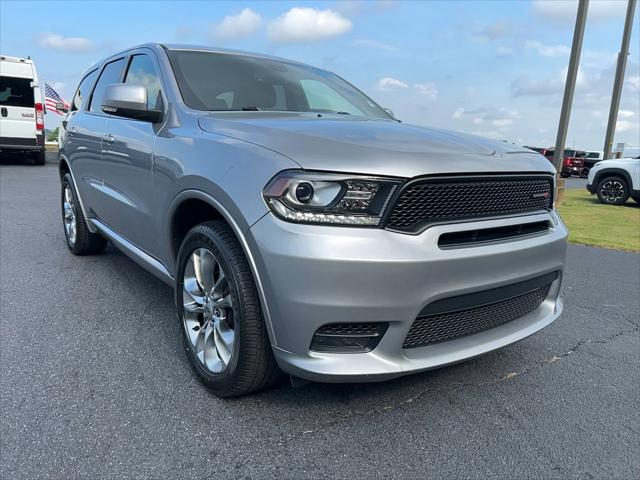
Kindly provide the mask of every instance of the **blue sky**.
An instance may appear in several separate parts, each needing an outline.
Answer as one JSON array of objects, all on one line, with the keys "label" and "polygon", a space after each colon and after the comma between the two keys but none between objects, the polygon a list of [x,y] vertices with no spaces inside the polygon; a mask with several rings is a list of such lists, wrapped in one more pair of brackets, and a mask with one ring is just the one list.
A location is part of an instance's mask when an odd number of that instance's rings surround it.
[{"label": "blue sky", "polygon": [[[41,77],[69,99],[83,70],[102,57],[129,46],[150,41],[213,45],[272,54],[330,69],[354,83],[405,122],[468,132],[523,144],[546,146],[554,143],[577,3],[573,0],[532,1],[332,1],[180,2],[162,1],[126,2],[0,1],[0,52],[7,55],[30,56],[35,60]],[[602,150],[616,58],[623,29],[626,0],[591,1],[578,83],[567,143],[578,148]],[[640,35],[637,9],[615,142],[640,145]],[[47,128],[56,127],[59,118],[48,113]],[[33,21],[40,16],[46,21]]]}]

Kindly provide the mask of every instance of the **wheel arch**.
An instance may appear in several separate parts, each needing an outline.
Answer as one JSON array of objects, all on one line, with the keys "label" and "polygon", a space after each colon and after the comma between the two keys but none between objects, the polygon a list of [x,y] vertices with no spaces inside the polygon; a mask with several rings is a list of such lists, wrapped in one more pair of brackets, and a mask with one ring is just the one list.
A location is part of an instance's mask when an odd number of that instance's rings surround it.
[{"label": "wheel arch", "polygon": [[178,276],[176,261],[180,246],[186,234],[192,227],[205,221],[222,220],[229,226],[238,240],[248,261],[258,293],[267,329],[272,345],[275,345],[275,337],[265,293],[254,255],[249,246],[245,233],[249,226],[239,224],[227,207],[211,195],[199,190],[184,190],[175,197],[169,207],[166,238],[170,245],[171,259],[173,263],[172,267],[174,278]]},{"label": "wheel arch", "polygon": [[71,172],[67,161],[65,157],[61,155],[59,158],[59,161],[58,168],[60,180],[62,180],[66,174]]},{"label": "wheel arch", "polygon": [[69,163],[64,155],[59,155],[59,162],[58,167],[59,177],[61,182],[65,175],[68,174],[70,175],[72,183],[79,201],[81,210],[85,219],[86,224],[88,229],[91,233],[96,233],[97,230],[93,224],[89,220],[88,210],[86,208],[76,182],[76,180]]},{"label": "wheel arch", "polygon": [[600,171],[596,173],[593,183],[595,189],[603,178],[610,176],[618,176],[622,177],[625,181],[627,185],[629,192],[631,192],[633,188],[633,185],[630,174],[625,170],[621,168],[610,168]]}]

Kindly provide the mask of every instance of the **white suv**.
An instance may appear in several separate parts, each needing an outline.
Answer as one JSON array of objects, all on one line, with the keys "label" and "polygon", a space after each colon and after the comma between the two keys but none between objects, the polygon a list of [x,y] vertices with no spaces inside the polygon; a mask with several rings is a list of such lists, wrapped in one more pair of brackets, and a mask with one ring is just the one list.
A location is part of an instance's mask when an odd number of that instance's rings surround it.
[{"label": "white suv", "polygon": [[589,171],[587,189],[591,194],[597,194],[598,198],[602,203],[616,205],[620,205],[625,203],[630,196],[633,200],[640,204],[640,159],[636,158],[624,158],[622,159],[613,159],[601,161],[595,164],[593,168]]},{"label": "white suv", "polygon": [[44,166],[45,160],[44,133],[44,122],[45,106],[39,85],[36,69],[32,60],[1,55],[0,60],[0,151],[27,151],[34,154],[36,164]]}]

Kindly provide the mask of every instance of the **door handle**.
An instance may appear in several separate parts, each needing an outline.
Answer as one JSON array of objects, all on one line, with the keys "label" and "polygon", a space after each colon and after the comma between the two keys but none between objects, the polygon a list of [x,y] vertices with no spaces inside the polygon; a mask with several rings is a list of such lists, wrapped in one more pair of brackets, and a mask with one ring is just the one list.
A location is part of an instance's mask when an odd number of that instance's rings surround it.
[{"label": "door handle", "polygon": [[115,137],[110,134],[107,134],[103,136],[102,139],[105,143],[110,144],[114,143],[116,139],[115,138]]}]

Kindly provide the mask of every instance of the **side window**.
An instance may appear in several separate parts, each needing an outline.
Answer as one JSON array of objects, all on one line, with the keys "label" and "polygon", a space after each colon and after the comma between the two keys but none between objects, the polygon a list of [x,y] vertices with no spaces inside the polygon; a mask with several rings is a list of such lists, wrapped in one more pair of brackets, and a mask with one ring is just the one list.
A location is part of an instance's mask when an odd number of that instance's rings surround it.
[{"label": "side window", "polygon": [[98,70],[97,69],[88,74],[84,78],[80,83],[72,102],[71,111],[79,110],[82,106],[84,99],[88,98],[89,91],[94,82],[97,75]]},{"label": "side window", "polygon": [[147,96],[148,108],[153,110],[162,108],[162,98],[160,92],[160,82],[153,63],[151,59],[148,55],[140,54],[132,57],[128,71],[126,76],[125,83],[135,84],[145,86],[147,90]]},{"label": "side window", "polygon": [[116,83],[120,83],[122,70],[124,65],[124,58],[121,58],[106,65],[101,74],[92,94],[89,109],[92,112],[100,113],[103,97],[107,86]]}]

